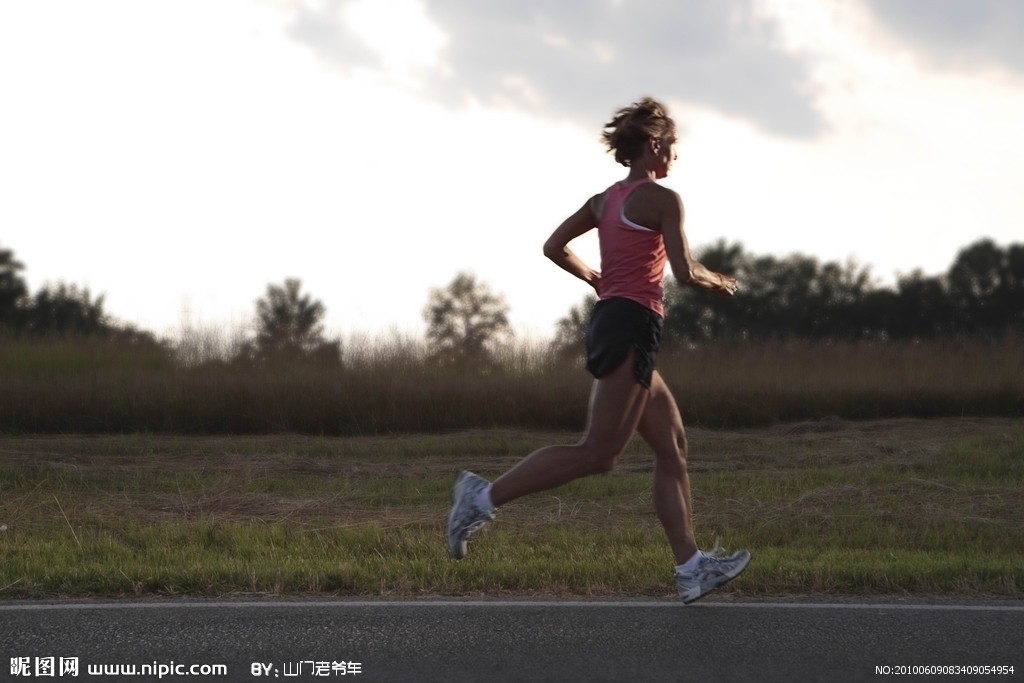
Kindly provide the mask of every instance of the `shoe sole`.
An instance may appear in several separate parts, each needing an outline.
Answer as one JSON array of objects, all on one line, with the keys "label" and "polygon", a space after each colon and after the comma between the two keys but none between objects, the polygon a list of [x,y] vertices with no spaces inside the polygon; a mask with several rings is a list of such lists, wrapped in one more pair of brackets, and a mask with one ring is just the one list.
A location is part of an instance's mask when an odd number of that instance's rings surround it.
[{"label": "shoe sole", "polygon": [[706,590],[691,598],[683,596],[683,605],[689,605],[701,599],[710,593],[726,585],[742,574],[750,563],[752,556],[748,556],[747,560],[735,573],[729,574],[727,573],[724,581]]}]

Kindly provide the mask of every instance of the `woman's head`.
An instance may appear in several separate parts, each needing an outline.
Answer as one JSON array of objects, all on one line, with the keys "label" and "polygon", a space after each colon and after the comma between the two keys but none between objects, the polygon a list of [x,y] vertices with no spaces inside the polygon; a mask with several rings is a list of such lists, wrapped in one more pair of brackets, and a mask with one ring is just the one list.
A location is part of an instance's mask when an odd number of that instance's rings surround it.
[{"label": "woman's head", "polygon": [[651,97],[645,97],[631,105],[617,111],[612,120],[604,126],[602,138],[609,152],[613,153],[617,162],[628,167],[644,156],[645,151],[654,147],[658,148],[655,154],[663,152],[671,158],[674,154],[671,149],[676,137],[676,128],[664,105]]}]

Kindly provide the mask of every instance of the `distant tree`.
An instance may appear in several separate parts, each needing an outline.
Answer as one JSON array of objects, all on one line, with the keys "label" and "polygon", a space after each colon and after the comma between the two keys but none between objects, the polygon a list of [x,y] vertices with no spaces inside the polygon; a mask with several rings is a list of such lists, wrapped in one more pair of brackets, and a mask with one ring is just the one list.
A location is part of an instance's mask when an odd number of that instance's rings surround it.
[{"label": "distant tree", "polygon": [[926,339],[950,334],[958,325],[955,307],[949,295],[949,289],[946,277],[929,277],[918,269],[910,274],[898,277],[895,292],[881,292],[867,298],[864,306],[875,304],[871,311],[884,338],[899,339]]},{"label": "distant tree", "polygon": [[830,262],[822,264],[812,257],[797,253],[783,258],[749,255],[739,245],[720,242],[697,252],[698,259],[712,270],[732,274],[738,278],[741,287],[737,296],[724,299],[681,286],[671,279],[666,290],[668,342],[679,341],[692,343],[711,340],[776,339],[843,339],[860,338],[869,334],[870,322],[858,306],[874,286],[869,270],[851,261],[844,264]]},{"label": "distant tree", "polygon": [[753,259],[745,253],[740,245],[721,241],[697,251],[696,256],[705,266],[714,271],[727,273],[736,276],[740,283],[742,294],[728,299],[710,295],[705,292],[682,286],[673,278],[667,279],[665,295],[666,300],[665,341],[668,345],[675,343],[693,343],[724,338],[742,338],[748,336],[758,321],[759,310],[751,303],[757,288],[750,280],[757,273],[753,268]]},{"label": "distant tree", "polygon": [[31,295],[20,273],[25,267],[15,259],[10,249],[0,249],[0,330],[35,337],[51,336],[74,337],[92,337],[138,348],[144,347],[156,354],[166,354],[167,348],[150,333],[114,320],[104,310],[104,296],[93,297],[88,288],[62,282],[47,284]]},{"label": "distant tree", "polygon": [[326,312],[324,305],[307,294],[300,293],[301,281],[297,279],[286,279],[283,286],[268,285],[266,295],[257,301],[257,331],[252,352],[260,359],[317,359],[334,362],[339,361],[340,347],[339,342],[329,342],[324,339],[322,320]]},{"label": "distant tree", "polygon": [[949,294],[956,312],[959,331],[966,333],[997,332],[1009,327],[1019,327],[1024,321],[1024,245],[1013,245],[1006,250],[1000,249],[991,239],[983,239],[965,248],[959,252],[947,275]]},{"label": "distant tree", "polygon": [[[697,251],[697,258],[710,269],[735,275],[741,284],[737,296],[724,299],[684,287],[670,277],[666,284],[666,343],[697,343],[720,340],[769,339],[798,339],[832,341],[919,339],[960,335],[986,335],[1024,332],[1024,244],[1014,244],[1004,249],[985,238],[961,250],[946,275],[934,277],[917,272],[899,277],[895,288],[879,288],[868,269],[850,261],[846,263],[824,262],[799,254],[782,257],[749,255],[737,244],[718,243]],[[559,337],[581,323],[578,310],[559,323]]]},{"label": "distant tree", "polygon": [[598,300],[596,295],[591,293],[586,296],[581,303],[571,308],[568,315],[557,322],[555,337],[552,343],[552,350],[560,356],[567,357],[579,355],[583,348],[587,327],[592,311]]},{"label": "distant tree", "polygon": [[431,290],[423,315],[428,325],[427,338],[431,345],[434,358],[443,362],[485,363],[493,359],[493,353],[497,344],[512,335],[508,317],[509,308],[503,297],[493,294],[487,285],[477,282],[473,275],[464,272],[458,274],[448,286]]},{"label": "distant tree", "polygon": [[13,329],[21,326],[19,306],[28,291],[25,282],[19,274],[24,268],[23,264],[14,259],[13,250],[0,248],[0,329]]},{"label": "distant tree", "polygon": [[113,331],[114,327],[103,309],[104,296],[93,298],[88,288],[80,288],[76,285],[60,283],[54,285],[47,284],[28,299],[24,310],[25,328],[29,333],[38,336],[51,335],[70,336],[107,336]]},{"label": "distant tree", "polygon": [[1024,244],[1013,244],[1007,248],[1004,262],[1005,266],[1003,285],[998,296],[999,305],[1005,312],[1011,328],[1019,332],[1024,332]]}]

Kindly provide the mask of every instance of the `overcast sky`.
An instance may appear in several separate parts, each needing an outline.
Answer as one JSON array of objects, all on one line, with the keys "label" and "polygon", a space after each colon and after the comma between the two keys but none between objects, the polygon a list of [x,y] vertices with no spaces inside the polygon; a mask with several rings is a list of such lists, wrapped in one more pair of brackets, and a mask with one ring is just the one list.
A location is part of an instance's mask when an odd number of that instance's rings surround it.
[{"label": "overcast sky", "polygon": [[[109,314],[162,335],[175,335],[185,323],[233,329],[248,323],[266,286],[294,276],[328,308],[327,328],[334,333],[421,332],[428,291],[468,269],[509,300],[512,323],[522,335],[550,336],[555,322],[588,291],[542,258],[541,245],[553,228],[588,198],[625,174],[599,144],[600,128],[614,110],[648,93],[667,102],[682,131],[679,163],[665,184],[680,192],[686,205],[688,236],[696,247],[724,239],[757,254],[808,254],[823,260],[856,260],[886,284],[900,273],[945,271],[961,248],[985,236],[1004,244],[1024,241],[1024,4],[1015,0],[646,0],[475,2],[471,0],[21,0],[0,1],[0,245],[15,250],[31,289],[62,280],[104,295]],[[576,249],[597,266],[596,238],[588,234]]]}]

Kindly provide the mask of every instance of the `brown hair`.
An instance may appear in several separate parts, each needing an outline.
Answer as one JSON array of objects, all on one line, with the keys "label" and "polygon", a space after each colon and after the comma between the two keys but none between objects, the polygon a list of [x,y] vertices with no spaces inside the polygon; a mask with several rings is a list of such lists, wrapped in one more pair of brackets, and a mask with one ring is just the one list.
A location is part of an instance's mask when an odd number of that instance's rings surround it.
[{"label": "brown hair", "polygon": [[602,134],[602,139],[609,151],[613,153],[617,162],[627,167],[642,154],[643,147],[649,139],[663,139],[674,136],[676,130],[674,121],[670,118],[664,105],[651,97],[645,97],[631,105],[618,110],[610,122],[605,125]]}]

